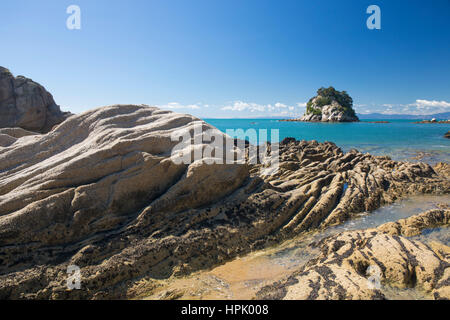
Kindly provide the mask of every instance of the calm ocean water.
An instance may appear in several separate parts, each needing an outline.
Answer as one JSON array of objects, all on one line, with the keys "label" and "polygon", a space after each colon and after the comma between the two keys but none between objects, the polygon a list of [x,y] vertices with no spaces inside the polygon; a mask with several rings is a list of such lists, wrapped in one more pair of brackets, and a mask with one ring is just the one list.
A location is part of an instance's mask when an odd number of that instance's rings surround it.
[{"label": "calm ocean water", "polygon": [[396,160],[423,161],[432,164],[441,161],[450,161],[450,140],[443,137],[446,132],[450,130],[450,124],[415,124],[410,120],[389,120],[391,123],[383,124],[362,122],[354,123],[317,123],[295,122],[281,122],[275,119],[203,119],[224,132],[228,129],[236,129],[240,128],[246,130],[251,128],[256,129],[279,129],[280,141],[286,137],[293,137],[299,140],[316,140],[320,142],[330,141],[342,148],[344,152],[354,148],[362,152],[368,152],[375,155],[387,155]]}]

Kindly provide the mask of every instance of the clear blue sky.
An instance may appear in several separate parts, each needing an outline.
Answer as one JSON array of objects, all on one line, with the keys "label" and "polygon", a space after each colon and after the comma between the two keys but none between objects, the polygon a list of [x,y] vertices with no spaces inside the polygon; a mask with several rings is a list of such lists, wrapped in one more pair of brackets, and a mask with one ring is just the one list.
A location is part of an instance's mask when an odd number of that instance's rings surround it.
[{"label": "clear blue sky", "polygon": [[[163,106],[202,117],[246,117],[270,115],[293,115],[304,112],[303,106],[319,87],[333,85],[336,89],[348,91],[353,98],[357,112],[418,113],[429,114],[435,112],[450,111],[450,0],[419,1],[411,0],[332,1],[200,0],[149,0],[135,1],[75,0],[33,1],[15,0],[0,2],[0,35],[2,42],[0,53],[0,65],[8,68],[16,75],[24,75],[44,85],[63,109],[78,112],[105,105],[119,103],[131,103]],[[66,7],[76,3],[81,9],[81,30],[67,30],[66,25]],[[381,7],[381,30],[368,30],[366,9],[371,3]]]}]

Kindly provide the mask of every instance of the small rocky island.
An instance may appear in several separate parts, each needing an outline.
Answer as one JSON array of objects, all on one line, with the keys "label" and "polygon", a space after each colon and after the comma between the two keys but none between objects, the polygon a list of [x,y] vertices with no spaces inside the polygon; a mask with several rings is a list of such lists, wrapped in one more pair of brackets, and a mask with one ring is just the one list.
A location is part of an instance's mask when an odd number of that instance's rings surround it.
[{"label": "small rocky island", "polygon": [[326,122],[358,122],[359,120],[353,108],[353,101],[346,91],[337,91],[334,87],[325,88],[323,87],[317,90],[317,95],[309,100],[306,107],[306,112],[301,118],[292,120],[290,121]]}]

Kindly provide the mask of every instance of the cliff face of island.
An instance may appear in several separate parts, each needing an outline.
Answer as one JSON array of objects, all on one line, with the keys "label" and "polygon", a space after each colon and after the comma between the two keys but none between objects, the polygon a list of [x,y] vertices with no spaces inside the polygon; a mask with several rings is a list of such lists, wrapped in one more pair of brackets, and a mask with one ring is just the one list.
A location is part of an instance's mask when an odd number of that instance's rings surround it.
[{"label": "cliff face of island", "polygon": [[52,127],[64,121],[70,114],[62,112],[50,93],[46,91],[44,87],[28,78],[21,76],[14,77],[8,69],[0,66],[0,128],[6,128],[19,127],[26,130],[43,133],[50,131]]},{"label": "cliff face of island", "polygon": [[359,121],[353,108],[353,99],[344,91],[337,91],[332,87],[327,88],[321,88],[317,91],[317,95],[309,100],[307,104],[305,114],[297,121],[324,122],[354,122]]}]

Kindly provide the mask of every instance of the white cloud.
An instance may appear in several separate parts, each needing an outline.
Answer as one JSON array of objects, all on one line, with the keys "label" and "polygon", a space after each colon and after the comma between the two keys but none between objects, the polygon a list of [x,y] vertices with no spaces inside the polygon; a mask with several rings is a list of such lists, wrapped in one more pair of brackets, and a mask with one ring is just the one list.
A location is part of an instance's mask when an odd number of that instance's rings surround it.
[{"label": "white cloud", "polygon": [[[158,105],[157,107],[165,109],[199,109],[203,106],[200,106],[200,104],[195,104],[183,105],[177,102],[171,102],[165,105]],[[206,107],[208,107],[207,104]]]},{"label": "white cloud", "polygon": [[230,105],[221,108],[222,110],[237,111],[239,112],[244,111],[256,112],[257,111],[264,112],[266,109],[266,105],[262,105],[254,103],[249,103],[241,101],[237,101]]},{"label": "white cloud", "polygon": [[298,116],[302,113],[302,109],[307,103],[298,103],[295,105],[289,105],[284,103],[278,102],[274,104],[260,104],[249,102],[240,101],[236,101],[232,103],[221,108],[221,110],[228,111],[257,114],[271,116],[278,116],[276,115],[285,116]]},{"label": "white cloud", "polygon": [[426,100],[422,100],[418,99],[413,105],[417,106],[417,108],[437,107],[446,108],[450,108],[450,102],[443,101],[439,101],[433,100],[432,101]]},{"label": "white cloud", "polygon": [[284,104],[277,102],[276,104],[275,102],[275,107],[278,108],[288,108],[288,106]]},{"label": "white cloud", "polygon": [[290,107],[286,105],[278,102],[273,105],[271,104],[264,105],[264,104],[251,103],[247,102],[239,101],[235,101],[230,105],[220,108],[223,110],[234,111],[243,112],[241,111],[258,112],[275,111],[288,108]]},{"label": "white cloud", "polygon": [[[415,102],[407,104],[389,104],[387,103],[380,106],[373,105],[370,110],[370,112],[368,110],[364,110],[365,113],[375,113],[392,114],[405,114],[422,115],[426,115],[438,113],[450,112],[450,102],[434,100],[417,99]],[[356,106],[362,106],[360,105],[355,105]]]},{"label": "white cloud", "polygon": [[[159,105],[160,108],[171,109],[189,113],[201,109],[202,115],[211,112],[215,112],[211,115],[215,114],[220,110],[224,112],[220,116],[229,116],[234,117],[233,112],[237,117],[256,116],[260,117],[267,116],[286,116],[297,117],[303,115],[307,102],[299,102],[291,105],[280,102],[272,104],[260,104],[251,102],[239,101],[235,101],[225,105],[210,105],[202,103],[186,104],[182,104],[178,102],[171,102],[164,105]],[[446,112],[450,112],[450,102],[445,101],[418,99],[415,102],[406,104],[397,104],[393,103],[377,104],[373,103],[367,104],[354,104],[356,111],[360,113],[406,114],[423,115]]]}]

